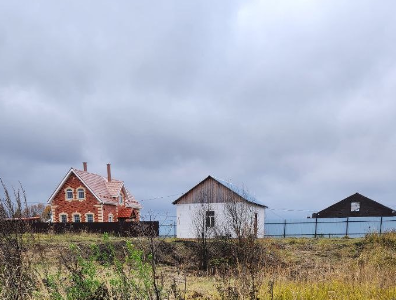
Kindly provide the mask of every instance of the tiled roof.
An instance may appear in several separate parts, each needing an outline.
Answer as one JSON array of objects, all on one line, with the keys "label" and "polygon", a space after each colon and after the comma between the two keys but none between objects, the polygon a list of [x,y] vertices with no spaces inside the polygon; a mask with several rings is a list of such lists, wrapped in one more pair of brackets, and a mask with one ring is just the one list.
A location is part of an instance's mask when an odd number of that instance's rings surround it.
[{"label": "tiled roof", "polygon": [[118,197],[123,187],[125,188],[126,194],[125,205],[128,207],[139,208],[140,210],[141,205],[137,202],[133,196],[124,186],[124,182],[112,178],[110,183],[106,178],[102,176],[84,171],[78,170],[73,168],[72,170],[83,182],[94,194],[99,200],[105,203],[110,204],[118,204]]},{"label": "tiled roof", "polygon": [[132,208],[120,208],[118,214],[118,218],[130,218],[132,213]]}]

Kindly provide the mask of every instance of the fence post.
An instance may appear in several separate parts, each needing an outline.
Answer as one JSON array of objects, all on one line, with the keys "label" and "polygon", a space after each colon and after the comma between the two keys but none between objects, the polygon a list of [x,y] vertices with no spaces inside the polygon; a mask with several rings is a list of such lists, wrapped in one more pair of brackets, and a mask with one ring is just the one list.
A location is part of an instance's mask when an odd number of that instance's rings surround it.
[{"label": "fence post", "polygon": [[348,236],[348,231],[349,221],[349,217],[347,217],[346,224],[346,231],[345,236]]},{"label": "fence post", "polygon": [[286,222],[287,222],[285,218],[284,223],[284,231],[283,236],[285,239],[286,235]]},{"label": "fence post", "polygon": [[382,226],[383,222],[383,218],[381,215],[380,222],[380,226],[379,233],[381,236],[382,232]]},{"label": "fence post", "polygon": [[316,239],[317,235],[317,228],[318,220],[316,217],[315,222],[315,232],[314,236]]}]

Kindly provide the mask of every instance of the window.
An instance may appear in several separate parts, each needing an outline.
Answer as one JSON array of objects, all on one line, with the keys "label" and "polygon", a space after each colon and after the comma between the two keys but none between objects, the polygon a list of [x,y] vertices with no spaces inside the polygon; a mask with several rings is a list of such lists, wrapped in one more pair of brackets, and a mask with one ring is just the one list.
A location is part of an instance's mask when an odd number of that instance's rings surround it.
[{"label": "window", "polygon": [[73,198],[73,190],[70,188],[69,187],[66,191],[66,199],[68,200],[72,200]]},{"label": "window", "polygon": [[108,216],[108,222],[113,222],[113,216],[114,215],[110,214]]},{"label": "window", "polygon": [[74,216],[73,214],[73,220],[76,224],[77,223],[81,222],[80,217],[80,215],[79,214],[75,214]]},{"label": "window", "polygon": [[121,193],[119,196],[119,204],[123,204],[123,197]]},{"label": "window", "polygon": [[78,191],[78,199],[85,199],[85,192],[83,188],[79,188]]},{"label": "window", "polygon": [[359,212],[360,210],[360,202],[351,202],[351,212]]},{"label": "window", "polygon": [[94,222],[94,215],[92,214],[86,214],[86,222],[91,222],[89,223]]},{"label": "window", "polygon": [[214,227],[215,223],[215,212],[213,211],[206,211],[206,228],[210,228]]},{"label": "window", "polygon": [[63,223],[67,223],[67,215],[65,214],[61,214],[60,217],[60,222]]}]

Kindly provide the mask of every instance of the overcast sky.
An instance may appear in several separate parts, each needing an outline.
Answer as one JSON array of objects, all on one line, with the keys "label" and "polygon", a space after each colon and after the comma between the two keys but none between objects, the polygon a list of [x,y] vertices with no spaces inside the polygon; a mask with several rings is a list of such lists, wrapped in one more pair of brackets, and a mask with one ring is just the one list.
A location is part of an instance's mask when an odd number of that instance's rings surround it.
[{"label": "overcast sky", "polygon": [[271,218],[284,217],[283,209],[298,210],[292,215],[305,217],[356,192],[396,209],[396,2],[358,0],[342,1],[286,0],[262,1],[92,1],[0,1],[0,176],[10,187],[22,182],[31,203],[46,202],[70,167],[82,169],[82,161],[88,161],[88,171],[106,176],[106,163],[112,163],[112,177],[125,181],[127,187],[144,206],[143,214],[150,210],[174,214],[173,200],[209,175],[243,185],[264,204],[271,208],[266,215]]}]

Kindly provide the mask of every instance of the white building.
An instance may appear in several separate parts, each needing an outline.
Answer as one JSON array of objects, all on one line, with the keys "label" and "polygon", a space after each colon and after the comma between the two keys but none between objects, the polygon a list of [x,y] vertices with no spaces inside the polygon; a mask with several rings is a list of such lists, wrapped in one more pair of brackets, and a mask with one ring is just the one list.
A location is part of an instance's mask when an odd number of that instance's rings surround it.
[{"label": "white building", "polygon": [[173,202],[176,206],[177,226],[177,238],[196,238],[204,232],[209,237],[216,235],[227,235],[235,237],[246,232],[250,232],[258,237],[264,237],[264,226],[265,210],[266,206],[257,202],[255,198],[248,194],[246,190],[240,189],[231,183],[209,176]]}]

